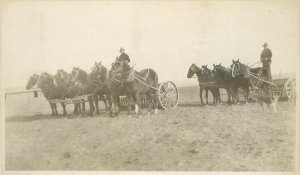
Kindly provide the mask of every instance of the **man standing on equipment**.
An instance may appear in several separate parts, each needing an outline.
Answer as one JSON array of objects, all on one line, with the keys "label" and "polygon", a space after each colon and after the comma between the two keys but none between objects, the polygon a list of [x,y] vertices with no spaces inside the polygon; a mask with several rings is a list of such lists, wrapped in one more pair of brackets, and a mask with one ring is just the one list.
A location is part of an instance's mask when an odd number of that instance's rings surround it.
[{"label": "man standing on equipment", "polygon": [[265,80],[269,81],[272,81],[271,70],[270,66],[271,64],[272,53],[270,49],[269,50],[268,45],[269,44],[265,43],[263,45],[264,48],[261,54],[261,61],[263,65],[262,72],[263,70],[262,74],[268,79]]}]

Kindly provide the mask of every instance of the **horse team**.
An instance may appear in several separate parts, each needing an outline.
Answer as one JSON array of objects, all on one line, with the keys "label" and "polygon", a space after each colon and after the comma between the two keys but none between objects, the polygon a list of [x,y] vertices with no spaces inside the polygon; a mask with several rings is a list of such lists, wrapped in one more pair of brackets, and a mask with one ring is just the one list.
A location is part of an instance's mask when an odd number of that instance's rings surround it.
[{"label": "horse team", "polygon": [[190,67],[187,74],[187,78],[192,78],[196,74],[199,83],[200,89],[200,98],[202,105],[203,103],[202,94],[205,89],[206,93],[206,103],[208,103],[208,91],[211,91],[213,98],[213,103],[216,104],[220,103],[221,100],[220,95],[220,87],[226,90],[228,97],[228,101],[227,99],[228,104],[233,104],[239,102],[238,95],[238,88],[242,88],[245,92],[246,103],[248,103],[249,94],[250,86],[252,90],[257,88],[261,88],[268,97],[270,95],[270,91],[269,84],[260,81],[256,78],[250,76],[251,73],[259,77],[263,77],[263,70],[259,67],[255,68],[251,68],[248,66],[239,62],[239,61],[232,60],[232,64],[229,69],[221,65],[221,63],[217,65],[213,64],[213,70],[209,69],[206,65],[201,68],[193,63]]},{"label": "horse team", "polygon": [[[116,60],[109,71],[100,62],[96,62],[89,73],[77,67],[73,67],[71,74],[59,68],[54,76],[44,71],[41,75],[34,74],[30,77],[25,88],[30,89],[34,87],[40,88],[44,96],[49,102],[53,115],[58,115],[56,103],[51,102],[51,100],[58,99],[64,100],[86,95],[90,110],[90,116],[94,113],[99,114],[98,101],[103,101],[105,105],[105,109],[109,111],[110,116],[118,115],[120,110],[120,96],[126,96],[128,100],[128,115],[131,116],[132,106],[135,106],[135,112],[139,117],[141,106],[140,101],[141,95],[145,95],[149,99],[148,108],[148,114],[158,112],[158,94],[156,89],[158,86],[158,74],[152,69],[144,69],[138,72],[131,67],[121,61]],[[263,78],[263,71],[260,67],[252,68],[237,61],[232,60],[232,64],[229,69],[221,65],[221,63],[217,65],[213,64],[213,68],[211,71],[206,65],[201,68],[194,64],[191,65],[188,71],[187,78],[192,78],[196,73],[200,88],[200,100],[203,105],[202,92],[206,90],[206,103],[208,103],[208,90],[213,94],[213,103],[217,104],[221,102],[220,93],[220,88],[226,89],[228,97],[227,104],[235,104],[238,100],[238,88],[242,88],[245,92],[246,96],[246,104],[248,101],[250,86],[253,90],[258,87],[262,89],[268,97],[270,90],[269,85],[250,75],[252,74]],[[74,114],[80,114],[85,111],[85,102],[80,103],[74,103]],[[66,104],[61,100],[61,105],[63,109],[63,115],[67,115]],[[116,113],[112,109],[112,103],[116,107]]]},{"label": "horse team", "polygon": [[[99,114],[98,101],[103,101],[105,105],[106,110],[108,110],[111,116],[119,114],[120,108],[120,96],[126,95],[128,102],[128,114],[130,117],[133,104],[135,107],[135,111],[139,117],[140,113],[140,96],[145,94],[152,103],[148,103],[148,110],[147,114],[158,112],[157,92],[144,84],[148,84],[152,87],[158,87],[158,77],[155,71],[151,69],[145,69],[139,72],[130,67],[125,67],[123,63],[117,60],[112,64],[112,68],[108,71],[106,67],[101,64],[101,62],[96,62],[92,68],[90,74],[78,67],[73,67],[73,68],[70,74],[62,69],[58,69],[55,75],[44,72],[40,75],[35,74],[30,77],[25,88],[28,90],[34,87],[40,88],[44,96],[49,102],[52,111],[52,115],[58,115],[56,103],[51,102],[51,100],[58,99],[64,100],[84,95],[86,95],[89,104],[91,117],[94,113]],[[74,103],[74,114],[80,114],[85,111],[85,102],[80,103]],[[67,115],[66,106],[65,102],[60,102],[63,109],[63,115]],[[112,107],[112,102],[116,108],[116,112],[113,112]]]}]

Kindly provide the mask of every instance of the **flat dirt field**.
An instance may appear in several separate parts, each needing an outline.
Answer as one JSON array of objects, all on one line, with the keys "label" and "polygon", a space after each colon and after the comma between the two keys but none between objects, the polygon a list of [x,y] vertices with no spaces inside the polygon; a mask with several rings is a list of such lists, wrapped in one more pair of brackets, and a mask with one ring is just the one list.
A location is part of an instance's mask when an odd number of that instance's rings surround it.
[{"label": "flat dirt field", "polygon": [[[87,116],[75,117],[53,117],[49,115],[39,115],[28,117],[23,116],[6,118],[5,129],[5,164],[6,170],[133,170],[168,170],[173,171],[178,170],[195,171],[294,171],[295,130],[296,124],[295,105],[288,102],[278,102],[278,114],[273,113],[266,107],[264,112],[258,104],[236,105],[229,106],[225,103],[217,106],[211,105],[202,105],[194,102],[198,101],[198,87],[185,87],[180,89],[180,105],[174,110],[164,111],[160,110],[158,115],[146,115],[140,118],[127,118],[125,110],[120,116],[111,118],[105,112],[98,116],[91,117]],[[225,96],[222,100],[226,100]]]}]

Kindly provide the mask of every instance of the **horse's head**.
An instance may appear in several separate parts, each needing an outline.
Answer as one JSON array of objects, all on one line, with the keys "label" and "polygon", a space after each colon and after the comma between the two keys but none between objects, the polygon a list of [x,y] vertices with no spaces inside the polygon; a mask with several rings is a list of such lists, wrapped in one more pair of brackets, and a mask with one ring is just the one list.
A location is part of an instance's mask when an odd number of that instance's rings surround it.
[{"label": "horse's head", "polygon": [[196,72],[197,74],[197,70],[199,73],[202,73],[202,70],[193,63],[190,67],[188,71],[187,78],[191,78]]},{"label": "horse's head", "polygon": [[247,71],[250,71],[250,68],[244,64],[243,65],[240,61],[239,63],[239,58],[237,61],[233,60],[232,61],[231,69],[232,71],[232,77],[242,76],[247,75]]},{"label": "horse's head", "polygon": [[71,80],[72,82],[76,82],[78,80],[79,76],[79,67],[73,67],[72,71],[71,72]]},{"label": "horse's head", "polygon": [[57,84],[61,84],[68,85],[70,82],[71,81],[70,74],[69,74],[62,69],[58,69],[56,75],[55,74],[54,78]]},{"label": "horse's head", "polygon": [[240,64],[239,59],[236,61],[233,59],[232,61],[232,65],[229,67],[233,68],[237,66],[238,67],[240,67],[241,62]]},{"label": "horse's head", "polygon": [[225,67],[221,66],[221,63],[216,65],[214,63],[213,66],[214,67],[212,71],[215,75],[219,75],[225,72]]},{"label": "horse's head", "polygon": [[40,76],[37,83],[38,83],[38,87],[42,87],[44,85],[54,84],[54,80],[52,76],[46,72],[43,72]]},{"label": "horse's head", "polygon": [[62,80],[64,75],[63,74],[63,69],[58,69],[55,75],[54,74],[54,78],[56,82],[56,83],[60,83]]},{"label": "horse's head", "polygon": [[29,79],[26,85],[26,89],[28,90],[35,86],[36,85],[39,78],[39,75],[35,74],[33,74]]},{"label": "horse's head", "polygon": [[97,78],[101,73],[102,65],[101,64],[101,60],[98,64],[96,61],[94,65],[91,69],[90,77],[93,78]]},{"label": "horse's head", "polygon": [[211,77],[212,76],[212,72],[207,66],[207,65],[203,66],[202,65],[202,70],[203,68],[202,73],[202,77],[205,79],[207,79]]}]

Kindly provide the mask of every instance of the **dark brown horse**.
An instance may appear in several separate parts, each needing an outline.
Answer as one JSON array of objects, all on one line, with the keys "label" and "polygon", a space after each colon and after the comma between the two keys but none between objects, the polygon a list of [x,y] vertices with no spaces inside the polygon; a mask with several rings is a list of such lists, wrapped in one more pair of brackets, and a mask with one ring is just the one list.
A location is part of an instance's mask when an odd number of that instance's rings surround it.
[{"label": "dark brown horse", "polygon": [[[232,60],[232,64],[233,63],[231,66],[232,70],[232,74],[236,83],[236,87],[242,87],[247,93],[247,98],[248,100],[249,90],[249,86],[253,90],[257,87],[261,88],[265,93],[268,97],[269,96],[271,95],[270,88],[270,84],[264,82],[259,80],[259,78],[263,80],[268,80],[268,77],[263,76],[263,72],[262,69],[258,68],[251,68],[248,66],[239,62],[239,60],[236,61]],[[258,78],[253,77],[253,75],[257,77],[258,77]]]},{"label": "dark brown horse", "polygon": [[[68,73],[62,69],[58,69],[57,72],[57,73],[54,77],[56,84],[60,89],[63,95],[62,99],[70,98],[69,99],[82,95],[83,95],[83,87],[78,83],[74,83],[71,81],[72,77],[71,74]],[[74,114],[81,114],[81,107],[80,103],[74,103]],[[83,101],[83,105],[84,107],[84,103]],[[84,109],[83,110],[84,112]]]},{"label": "dark brown horse", "polygon": [[[203,82],[211,82],[215,81],[213,72],[207,67],[207,65],[203,66],[202,67],[202,78]],[[220,95],[219,87],[218,87],[210,86],[212,87],[207,87],[212,93],[214,98],[213,99],[213,103],[216,104],[217,104],[221,102]]]},{"label": "dark brown horse", "polygon": [[187,78],[191,78],[195,73],[198,79],[200,90],[199,94],[201,102],[202,105],[203,103],[202,94],[204,89],[206,93],[206,104],[208,104],[208,91],[210,90],[213,95],[214,103],[220,101],[220,99],[218,96],[220,95],[219,90],[219,88],[213,88],[204,86],[202,83],[214,81],[212,80],[212,76],[208,75],[210,74],[209,71],[206,70],[206,71],[203,76],[203,70],[199,67],[193,63],[190,67],[188,71]]},{"label": "dark brown horse", "polygon": [[[73,67],[72,72],[72,80],[70,80],[74,83],[78,83],[82,85],[83,89],[83,94],[88,95],[92,94],[94,96],[89,96],[88,98],[90,109],[90,114],[92,117],[94,110],[95,112],[95,107],[93,102],[95,102],[96,106],[96,113],[99,114],[98,101],[98,94],[95,93],[99,90],[99,86],[101,89],[103,86],[103,84],[100,84],[90,77],[88,73],[78,67],[77,68]],[[111,115],[111,102],[109,106],[110,113]]]},{"label": "dark brown horse", "polygon": [[251,80],[251,74],[250,76],[251,71],[250,67],[246,65],[239,62],[239,58],[237,61],[233,60],[232,61],[231,70],[232,68],[233,85],[234,83],[233,90],[233,94],[236,101],[240,100],[237,98],[238,94],[238,88],[242,88],[244,91],[246,95],[245,94],[246,103],[248,103],[249,95],[249,91],[250,91],[249,87],[251,87],[252,91],[254,89],[254,85]]},{"label": "dark brown horse", "polygon": [[[55,85],[54,78],[51,74],[45,72],[40,75],[40,76],[37,83],[38,83],[38,87],[42,89],[41,90],[44,96],[47,100],[62,99],[63,97],[63,92],[59,86]],[[54,115],[58,115],[57,109],[56,107],[56,103],[53,103],[49,102],[52,110],[52,114]],[[61,103],[61,105],[63,109],[63,115],[65,115],[67,114],[65,104],[63,103]]]},{"label": "dark brown horse", "polygon": [[157,99],[158,97],[156,88],[158,88],[158,77],[156,72],[152,69],[144,69],[138,72],[134,70],[129,65],[119,61],[114,62],[110,71],[110,79],[112,83],[112,92],[115,100],[116,97],[116,101],[120,92],[115,92],[121,89],[121,93],[125,92],[129,103],[128,106],[128,115],[131,116],[131,110],[133,103],[135,106],[135,111],[139,117],[140,113],[140,95],[146,95],[149,100],[148,109],[148,114],[151,112],[153,104],[155,109],[154,113],[158,113],[158,104]]},{"label": "dark brown horse", "polygon": [[33,73],[32,77],[31,75],[27,82],[26,86],[26,90],[32,89],[33,87],[37,85],[37,82],[40,76],[35,73],[34,75]]},{"label": "dark brown horse", "polygon": [[107,110],[109,110],[110,114],[110,116],[112,116],[112,112],[111,105],[112,107],[111,92],[110,85],[108,77],[108,72],[106,67],[101,64],[101,62],[97,63],[96,61],[95,63],[91,70],[90,76],[90,80],[97,85],[95,90],[94,91],[94,98],[97,114],[99,114],[98,101],[98,100],[102,100],[104,102],[106,111]]},{"label": "dark brown horse", "polygon": [[223,88],[227,91],[228,99],[228,104],[230,104],[234,103],[233,93],[232,90],[234,85],[233,83],[233,79],[231,69],[221,66],[221,63],[218,65],[213,64],[214,68],[213,71],[215,79],[215,83],[218,87]]}]

